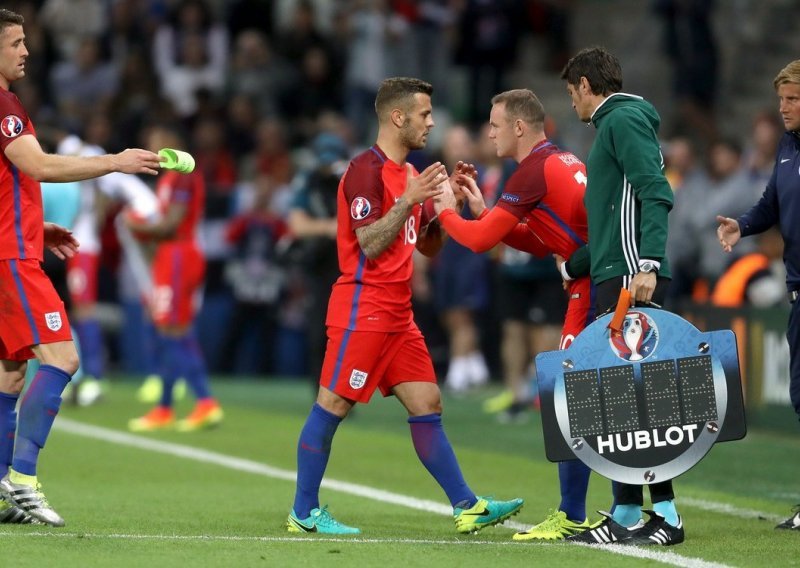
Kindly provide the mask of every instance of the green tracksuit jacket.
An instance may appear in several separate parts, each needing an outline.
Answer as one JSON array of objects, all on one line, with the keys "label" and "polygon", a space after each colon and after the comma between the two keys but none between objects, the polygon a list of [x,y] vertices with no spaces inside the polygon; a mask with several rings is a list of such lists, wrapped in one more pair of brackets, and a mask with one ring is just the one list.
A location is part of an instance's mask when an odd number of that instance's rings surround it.
[{"label": "green tracksuit jacket", "polygon": [[589,261],[592,281],[597,284],[614,277],[637,274],[639,258],[660,261],[659,276],[671,277],[666,256],[666,245],[668,230],[668,215],[673,203],[673,193],[663,173],[664,164],[657,136],[660,118],[654,107],[639,96],[620,93],[615,93],[608,97],[595,111],[592,117],[597,133],[586,163],[588,181],[584,199],[588,220],[588,250],[579,250],[571,257],[568,269],[573,276],[584,274]]}]

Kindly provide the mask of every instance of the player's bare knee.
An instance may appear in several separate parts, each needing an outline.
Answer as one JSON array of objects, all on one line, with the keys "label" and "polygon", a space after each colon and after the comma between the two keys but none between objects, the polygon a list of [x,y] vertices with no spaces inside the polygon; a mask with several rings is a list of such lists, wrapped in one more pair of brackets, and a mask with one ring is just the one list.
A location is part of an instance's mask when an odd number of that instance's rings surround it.
[{"label": "player's bare knee", "polygon": [[34,347],[34,352],[41,363],[55,367],[62,370],[71,376],[78,370],[80,362],[78,353],[74,343],[71,341],[63,341],[50,344],[44,344]]},{"label": "player's bare knee", "polygon": [[437,414],[441,415],[443,411],[440,397],[428,398],[419,400],[407,405],[409,416],[425,416],[433,414]]},{"label": "player's bare knee", "polygon": [[15,395],[20,394],[24,387],[25,383],[25,367],[23,367],[22,371],[7,371],[0,373],[0,393]]},{"label": "player's bare knee", "polygon": [[64,359],[62,363],[57,366],[68,374],[72,377],[76,373],[78,369],[80,364],[79,358],[76,353],[75,356]]},{"label": "player's bare knee", "polygon": [[325,410],[341,418],[343,418],[347,416],[354,405],[354,403],[323,387],[320,387],[316,403]]},{"label": "player's bare knee", "polygon": [[50,365],[59,369],[72,376],[76,373],[79,367],[79,358],[76,352],[73,354],[62,354],[59,356],[40,361],[44,364]]}]

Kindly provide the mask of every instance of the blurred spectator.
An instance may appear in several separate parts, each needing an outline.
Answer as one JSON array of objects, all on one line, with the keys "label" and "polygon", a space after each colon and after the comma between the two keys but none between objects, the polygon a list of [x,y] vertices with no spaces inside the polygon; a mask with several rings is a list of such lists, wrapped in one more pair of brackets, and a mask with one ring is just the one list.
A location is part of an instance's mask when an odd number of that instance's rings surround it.
[{"label": "blurred spectator", "polygon": [[256,145],[254,151],[243,160],[241,167],[241,176],[245,179],[253,179],[258,176],[268,176],[278,185],[288,184],[291,180],[293,172],[292,161],[289,149],[285,124],[277,119],[265,118],[256,126]]},{"label": "blurred spectator", "polygon": [[388,75],[386,46],[388,22],[388,16],[385,0],[353,0],[347,13],[347,28],[348,50],[346,68],[346,95],[347,115],[354,127],[358,143],[363,144],[372,137],[367,125],[373,122],[374,112],[374,101],[381,81]]},{"label": "blurred spectator", "polygon": [[449,75],[452,57],[452,32],[456,19],[455,4],[450,0],[391,0],[391,5],[396,19],[401,19],[404,28],[401,42],[397,73],[400,75],[417,77],[436,85],[437,109],[440,105],[442,110],[446,109],[449,101],[449,81],[441,80]]},{"label": "blurred spectator", "polygon": [[469,89],[467,119],[473,126],[485,121],[486,107],[494,94],[505,90],[505,82],[508,72],[516,62],[520,31],[520,24],[524,19],[522,0],[466,0],[459,15],[458,32],[459,36],[456,51],[456,61],[469,69]]},{"label": "blurred spectator", "polygon": [[294,68],[300,68],[308,51],[313,48],[318,48],[328,52],[331,47],[327,37],[316,25],[315,4],[309,0],[295,0],[290,19],[278,32],[276,43],[280,53]]},{"label": "blurred spectator", "polygon": [[698,203],[702,203],[710,181],[705,171],[697,162],[695,147],[690,139],[685,137],[678,137],[670,140],[662,147],[665,161],[665,175],[674,193],[674,204],[669,219],[667,250],[672,276],[672,280],[667,295],[667,300],[677,311],[681,304],[692,298],[698,273],[695,240],[695,236],[689,228],[695,215]]},{"label": "blurred spectator", "polygon": [[225,327],[222,345],[220,370],[224,372],[243,373],[254,375],[268,374],[272,371],[274,354],[273,349],[276,333],[279,300],[284,292],[286,276],[284,269],[278,264],[277,245],[286,232],[286,224],[272,211],[273,183],[268,177],[260,177],[255,184],[255,200],[250,210],[234,217],[227,226],[226,238],[233,246],[234,253],[225,266],[225,278],[232,288],[235,302],[232,318]]},{"label": "blurred spectator", "polygon": [[532,388],[535,369],[532,359],[540,352],[558,349],[567,301],[560,279],[553,269],[552,259],[538,259],[526,253],[503,245],[500,252],[498,267],[498,282],[496,294],[496,311],[502,325],[501,355],[505,392],[485,402],[484,411],[491,413],[497,412],[500,422],[519,422],[528,419],[524,412],[535,405],[536,395]]},{"label": "blurred spectator", "polygon": [[[236,37],[230,66],[228,70],[226,91],[229,97],[246,96],[254,103],[260,116],[275,116],[278,112],[278,98],[287,88],[296,72],[281,59],[273,50],[266,35],[256,29],[247,29]],[[254,122],[250,126],[251,130]]]},{"label": "blurred spectator", "polygon": [[534,32],[545,36],[548,51],[546,61],[547,69],[556,72],[560,72],[568,60],[572,51],[570,42],[571,24],[571,17],[573,9],[574,0],[528,0],[527,6],[528,17]]},{"label": "blurred spectator", "polygon": [[54,66],[51,73],[51,83],[59,115],[63,121],[74,129],[78,129],[94,114],[108,112],[112,100],[118,90],[118,71],[113,64],[105,60],[102,54],[99,40],[88,36],[82,40],[71,58]]},{"label": "blurred spectator", "polygon": [[199,95],[200,91],[205,90],[215,94],[221,93],[224,85],[224,77],[208,64],[208,56],[203,38],[200,34],[184,34],[180,46],[181,63],[174,66],[163,66],[168,70],[160,74],[161,92],[168,99],[177,113],[180,117],[189,118],[198,112],[200,105]]},{"label": "blurred spectator", "polygon": [[[46,96],[47,102],[51,102],[49,96],[50,92],[49,75],[52,66],[59,56],[55,49],[52,38],[43,25],[38,7],[39,2],[32,0],[26,0],[17,4],[16,11],[25,18],[25,43],[29,53],[25,63],[26,81],[23,82]],[[24,100],[23,103],[31,116],[36,115]],[[15,85],[14,89],[16,93],[19,85]]]},{"label": "blurred spectator", "polygon": [[[477,320],[488,310],[490,290],[490,263],[487,254],[475,254],[466,247],[452,239],[448,239],[437,256],[431,262],[430,271],[434,289],[434,303],[449,337],[449,365],[446,377],[445,387],[455,392],[462,392],[472,387],[485,384],[489,378],[489,371],[481,348]],[[442,160],[449,173],[453,171],[457,162],[475,163],[477,154],[474,140],[467,127],[456,125],[446,131],[442,148]],[[463,217],[472,218],[466,205],[461,212]]]},{"label": "blurred spectator", "polygon": [[168,124],[174,122],[175,116],[171,105],[162,103],[159,95],[157,79],[153,74],[146,55],[141,51],[134,51],[129,54],[120,70],[119,89],[110,104],[111,114],[114,118],[116,132],[125,147],[137,145],[137,136],[150,124]]},{"label": "blurred spectator", "polygon": [[269,37],[273,36],[274,29],[273,12],[273,0],[228,0],[225,3],[227,29],[232,37],[238,37],[241,32],[250,29],[256,29]]},{"label": "blurred spectator", "polygon": [[123,66],[131,53],[143,51],[149,47],[154,31],[154,21],[149,15],[146,3],[135,0],[116,0],[110,4],[109,50],[111,60],[119,67]]},{"label": "blurred spectator", "polygon": [[160,26],[155,35],[152,53],[154,64],[159,77],[162,92],[171,102],[180,116],[187,117],[196,112],[198,105],[197,92],[202,89],[206,89],[216,96],[222,92],[229,55],[227,29],[215,20],[206,2],[202,0],[182,0],[175,8],[169,22]]},{"label": "blurred spectator", "polygon": [[673,91],[677,103],[678,116],[673,129],[682,134],[700,136],[700,141],[707,145],[718,138],[718,129],[715,116],[715,106],[718,83],[718,71],[717,42],[712,23],[714,0],[654,0],[654,8],[664,25],[664,50],[672,61]]},{"label": "blurred spectator", "polygon": [[[206,216],[210,218],[226,217],[229,213],[229,197],[237,180],[236,160],[227,146],[225,132],[222,121],[214,118],[204,118],[197,123],[193,131],[192,141],[194,148],[194,155],[198,169],[203,173],[208,189],[207,201],[208,205]],[[217,202],[217,197],[221,198],[221,202]]]},{"label": "blurred spectator", "polygon": [[110,22],[108,10],[108,3],[95,0],[45,0],[40,11],[40,21],[52,36],[54,44],[61,60],[69,60],[74,58],[83,40],[92,38],[98,41],[103,38],[108,30]]},{"label": "blurred spectator", "polygon": [[300,72],[292,86],[283,93],[281,107],[282,115],[293,126],[292,139],[302,143],[312,139],[318,117],[325,111],[334,111],[342,107],[342,89],[341,76],[336,74],[327,53],[322,47],[315,46],[309,48],[305,53],[301,63]]},{"label": "blurred spectator", "polygon": [[245,156],[255,149],[255,137],[253,125],[259,123],[259,116],[252,99],[244,95],[234,95],[228,99],[226,114],[226,138],[230,152],[237,163]]},{"label": "blurred spectator", "polygon": [[711,299],[712,304],[722,307],[735,307],[752,306],[762,308],[783,305],[785,301],[785,293],[786,270],[783,260],[784,243],[779,228],[773,227],[757,236],[758,250],[743,256],[734,262],[725,272],[715,286]]},{"label": "blurred spectator", "polygon": [[766,185],[772,173],[775,161],[775,157],[780,139],[785,131],[778,115],[771,109],[757,113],[753,120],[750,138],[747,142],[743,162],[753,184],[762,187]]},{"label": "blurred spectator", "polygon": [[331,133],[323,132],[314,139],[311,146],[314,154],[314,168],[299,175],[298,188],[288,216],[288,225],[294,240],[290,260],[302,268],[308,294],[305,313],[305,321],[309,360],[309,373],[316,391],[327,341],[325,318],[331,287],[340,274],[336,244],[337,223],[336,218],[336,206],[339,181],[347,165],[348,149],[343,140]]},{"label": "blurred spectator", "polygon": [[[714,285],[732,259],[721,250],[715,231],[717,224],[714,214],[709,212],[720,211],[723,216],[735,218],[744,213],[760,194],[761,187],[753,185],[741,164],[741,147],[735,140],[720,140],[709,148],[709,180],[707,185],[696,194],[684,193],[683,198],[689,200],[684,209],[685,214],[677,223],[676,229],[690,237],[680,251],[681,261],[688,267],[695,267],[693,296],[696,301],[706,301]],[[739,255],[754,251],[754,243],[744,241],[736,248]]]}]

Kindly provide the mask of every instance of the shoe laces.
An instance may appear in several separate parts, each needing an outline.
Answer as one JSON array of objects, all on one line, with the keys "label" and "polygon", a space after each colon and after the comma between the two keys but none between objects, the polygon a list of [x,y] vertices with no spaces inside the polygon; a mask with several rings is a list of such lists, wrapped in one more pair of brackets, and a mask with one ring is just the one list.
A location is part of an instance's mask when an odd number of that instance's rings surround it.
[{"label": "shoe laces", "polygon": [[142,418],[147,421],[155,421],[160,422],[168,420],[170,417],[170,411],[160,406],[156,406],[147,413]]},{"label": "shoe laces", "polygon": [[208,403],[202,403],[198,402],[195,406],[190,414],[187,418],[188,421],[200,421],[204,419],[211,412],[219,406],[214,402]]},{"label": "shoe laces", "polygon": [[319,508],[319,514],[315,516],[315,523],[330,526],[339,526],[342,524],[335,520],[331,515],[328,510],[328,505],[325,505]]},{"label": "shoe laces", "polygon": [[561,523],[561,520],[558,515],[559,511],[558,509],[549,509],[548,512],[547,517],[540,523],[535,527],[538,529],[554,529],[560,527]]},{"label": "shoe laces", "polygon": [[37,482],[36,486],[34,487],[34,491],[40,502],[43,508],[51,509],[51,507],[46,497],[43,492],[41,483]]},{"label": "shoe laces", "polygon": [[196,406],[192,411],[188,417],[187,415],[186,421],[191,422],[196,422],[202,420],[207,413],[207,409],[198,407]]},{"label": "shoe laces", "polygon": [[35,486],[33,486],[22,484],[17,485],[17,487],[25,487],[27,491],[26,492],[36,498],[39,507],[44,508],[51,509],[50,505],[46,497],[43,492],[41,483],[37,481]]}]

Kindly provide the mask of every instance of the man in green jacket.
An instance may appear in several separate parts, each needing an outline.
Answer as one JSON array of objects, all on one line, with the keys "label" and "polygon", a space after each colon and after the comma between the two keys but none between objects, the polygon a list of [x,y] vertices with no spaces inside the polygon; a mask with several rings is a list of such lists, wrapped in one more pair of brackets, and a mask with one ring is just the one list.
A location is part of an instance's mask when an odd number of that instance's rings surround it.
[{"label": "man in green jacket", "polygon": [[[588,181],[584,199],[588,217],[588,245],[575,252],[568,262],[556,259],[562,274],[566,280],[589,273],[596,288],[595,313],[602,314],[615,307],[621,288],[628,288],[634,303],[639,305],[662,304],[670,277],[666,253],[668,226],[667,216],[673,205],[672,191],[663,173],[664,164],[657,136],[660,120],[656,109],[641,97],[622,92],[622,72],[617,58],[603,48],[593,47],[581,51],[568,62],[561,74],[579,119],[596,127],[597,133],[586,163]],[[654,511],[646,525],[642,519],[643,486],[614,483],[615,507],[597,527],[568,539],[583,542],[605,544],[618,542],[628,544],[673,545],[684,541],[683,523],[675,508],[671,481],[649,485]]]}]

